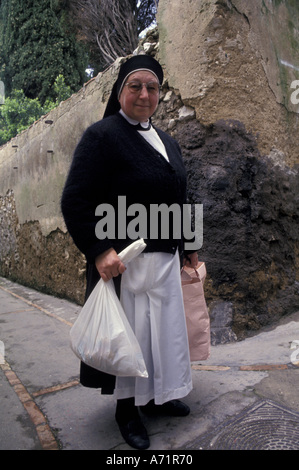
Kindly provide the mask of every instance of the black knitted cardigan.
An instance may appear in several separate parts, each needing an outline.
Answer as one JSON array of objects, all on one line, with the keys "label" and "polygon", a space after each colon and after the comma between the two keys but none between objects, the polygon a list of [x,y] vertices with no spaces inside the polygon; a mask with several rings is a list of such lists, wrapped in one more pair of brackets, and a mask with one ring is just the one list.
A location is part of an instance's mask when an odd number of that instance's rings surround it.
[{"label": "black knitted cardigan", "polygon": [[[76,149],[61,199],[61,208],[67,228],[79,250],[85,255],[89,263],[93,263],[96,256],[113,246],[118,252],[133,241],[128,238],[111,240],[107,239],[101,240],[96,237],[95,228],[100,217],[95,215],[95,209],[100,204],[111,204],[115,209],[116,227],[118,218],[118,196],[126,196],[126,207],[135,203],[142,204],[149,214],[151,204],[166,204],[170,207],[173,202],[182,206],[186,201],[186,174],[179,146],[175,140],[161,130],[156,130],[164,144],[169,158],[169,162],[161,155],[118,113],[94,124],[86,130]],[[169,239],[146,239],[147,251],[159,251],[175,253],[177,247],[181,253],[183,249],[182,239],[175,239],[170,232]],[[148,220],[148,235],[150,232],[150,220]],[[132,220],[133,216],[127,217],[127,221]]]}]

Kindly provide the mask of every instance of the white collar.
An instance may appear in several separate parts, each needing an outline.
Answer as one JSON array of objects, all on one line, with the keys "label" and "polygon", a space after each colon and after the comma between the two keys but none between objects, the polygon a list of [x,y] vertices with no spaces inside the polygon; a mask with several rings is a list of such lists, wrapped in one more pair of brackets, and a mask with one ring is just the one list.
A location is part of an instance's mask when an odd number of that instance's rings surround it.
[{"label": "white collar", "polygon": [[141,122],[134,120],[126,115],[122,109],[121,108],[119,112],[130,124],[135,125],[136,125],[140,124],[143,128],[147,129],[149,126],[150,121],[148,120],[145,122]]}]

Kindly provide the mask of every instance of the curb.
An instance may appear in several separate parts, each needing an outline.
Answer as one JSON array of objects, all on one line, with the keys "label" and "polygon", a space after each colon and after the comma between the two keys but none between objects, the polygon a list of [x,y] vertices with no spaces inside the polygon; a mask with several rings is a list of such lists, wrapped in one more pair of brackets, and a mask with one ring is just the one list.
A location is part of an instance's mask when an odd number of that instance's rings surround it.
[{"label": "curb", "polygon": [[8,363],[5,360],[0,366],[4,373],[9,383],[15,392],[28,414],[35,427],[38,437],[42,446],[43,450],[59,450],[59,446],[54,435],[51,430],[46,418],[31,396],[26,389],[17,376],[12,370]]}]

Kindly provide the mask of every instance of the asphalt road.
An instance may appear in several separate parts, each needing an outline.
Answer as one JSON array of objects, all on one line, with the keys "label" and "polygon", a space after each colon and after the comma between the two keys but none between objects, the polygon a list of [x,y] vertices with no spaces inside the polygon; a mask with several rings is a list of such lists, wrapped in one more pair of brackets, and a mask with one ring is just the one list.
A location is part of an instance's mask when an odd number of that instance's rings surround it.
[{"label": "asphalt road", "polygon": [[[0,278],[0,364],[0,450],[104,450],[107,464],[126,463],[137,467],[142,461],[115,461],[121,450],[132,451],[126,453],[127,457],[137,454],[123,440],[114,419],[115,401],[113,396],[102,396],[99,391],[84,388],[78,382],[79,362],[69,347],[69,331],[81,308],[67,301],[50,296]],[[280,324],[243,341],[212,347],[210,359],[192,365],[194,388],[185,400],[191,409],[190,416],[183,418],[143,418],[151,440],[151,446],[146,455],[161,455],[179,452],[183,455],[203,449],[220,450],[299,450],[299,311],[286,318]],[[154,464],[146,456],[142,463]]]}]

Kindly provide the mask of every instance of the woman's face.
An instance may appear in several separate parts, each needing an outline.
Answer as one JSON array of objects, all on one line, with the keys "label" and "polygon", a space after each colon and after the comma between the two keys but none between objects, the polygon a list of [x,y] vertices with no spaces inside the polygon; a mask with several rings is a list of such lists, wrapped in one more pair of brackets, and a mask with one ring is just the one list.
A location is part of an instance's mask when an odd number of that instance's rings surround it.
[{"label": "woman's face", "polygon": [[125,114],[132,119],[141,122],[145,122],[153,115],[158,105],[159,99],[159,93],[152,93],[147,90],[146,86],[142,86],[141,92],[132,92],[127,84],[132,82],[141,83],[158,83],[156,76],[147,71],[137,71],[129,75],[122,90],[119,100],[121,107]]}]

